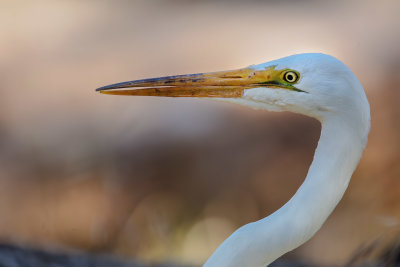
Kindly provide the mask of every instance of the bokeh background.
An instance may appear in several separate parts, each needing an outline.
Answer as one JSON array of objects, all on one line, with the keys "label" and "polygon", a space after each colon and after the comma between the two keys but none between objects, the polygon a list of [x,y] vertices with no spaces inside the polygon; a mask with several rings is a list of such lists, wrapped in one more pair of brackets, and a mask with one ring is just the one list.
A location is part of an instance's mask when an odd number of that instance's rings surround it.
[{"label": "bokeh background", "polygon": [[284,257],[321,265],[337,265],[345,263],[358,247],[378,238],[389,242],[398,234],[400,215],[400,37],[399,0],[337,1],[300,0],[296,1],[226,1],[155,0],[113,1],[66,0],[6,1],[2,0],[0,12],[0,241],[36,247],[112,254],[129,259],[133,258],[148,262],[172,262],[200,265],[222,241],[239,226],[266,216],[277,209],[293,195],[305,176],[319,137],[320,125],[313,119],[293,114],[256,111],[234,105],[194,99],[164,99],[160,98],[105,96],[94,92],[94,88],[111,83],[149,77],[233,69],[303,52],[321,52],[333,55],[345,62],[359,78],[365,89],[371,104],[372,126],[368,145],[343,200],[319,232],[307,243]]}]

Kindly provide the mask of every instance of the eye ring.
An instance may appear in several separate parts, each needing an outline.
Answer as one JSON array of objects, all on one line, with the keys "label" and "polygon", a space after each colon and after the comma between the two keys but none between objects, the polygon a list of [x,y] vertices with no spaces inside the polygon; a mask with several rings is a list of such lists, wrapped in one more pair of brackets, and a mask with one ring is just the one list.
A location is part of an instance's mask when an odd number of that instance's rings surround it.
[{"label": "eye ring", "polygon": [[283,76],[283,77],[286,82],[293,83],[297,82],[298,78],[299,80],[299,76],[296,72],[292,71],[287,71]]}]

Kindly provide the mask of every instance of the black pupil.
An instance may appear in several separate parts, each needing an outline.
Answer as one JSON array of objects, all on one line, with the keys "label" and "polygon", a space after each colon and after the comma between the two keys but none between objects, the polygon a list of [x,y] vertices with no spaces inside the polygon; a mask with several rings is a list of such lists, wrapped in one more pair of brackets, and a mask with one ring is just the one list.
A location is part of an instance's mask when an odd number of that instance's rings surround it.
[{"label": "black pupil", "polygon": [[294,78],[293,74],[288,74],[287,77],[288,82],[289,81],[293,81],[294,79]]}]

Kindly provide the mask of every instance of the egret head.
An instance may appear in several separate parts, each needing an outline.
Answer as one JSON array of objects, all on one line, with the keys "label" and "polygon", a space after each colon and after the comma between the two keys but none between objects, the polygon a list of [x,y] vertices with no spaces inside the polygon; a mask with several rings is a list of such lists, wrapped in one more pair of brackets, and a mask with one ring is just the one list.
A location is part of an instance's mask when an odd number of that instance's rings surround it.
[{"label": "egret head", "polygon": [[353,112],[357,109],[368,109],[363,111],[369,114],[368,104],[364,91],[358,80],[348,67],[340,61],[333,57],[325,54],[310,53],[294,55],[265,63],[251,66],[236,70],[155,78],[125,82],[102,87],[97,90],[105,94],[174,97],[204,97],[227,102],[231,102],[255,108],[277,111],[290,111],[307,115],[322,120],[331,114]]},{"label": "egret head", "polygon": [[249,107],[277,111],[289,111],[317,118],[323,123],[319,144],[305,182],[287,204],[270,216],[241,228],[229,237],[214,253],[204,266],[265,266],[284,253],[293,249],[308,240],[321,226],[343,195],[348,183],[367,141],[369,126],[369,105],[362,86],[347,66],[333,57],[322,54],[299,54],[237,70],[164,77],[124,82],[96,89],[104,94],[150,96],[181,97],[200,97],[236,103]]}]

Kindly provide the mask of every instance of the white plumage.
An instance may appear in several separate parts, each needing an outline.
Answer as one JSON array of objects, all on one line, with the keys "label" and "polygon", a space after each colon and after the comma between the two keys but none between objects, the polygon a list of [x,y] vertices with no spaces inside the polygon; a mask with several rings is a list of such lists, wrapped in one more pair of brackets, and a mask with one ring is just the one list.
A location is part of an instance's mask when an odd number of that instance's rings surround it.
[{"label": "white plumage", "polygon": [[[370,113],[369,104],[361,84],[348,67],[334,57],[322,54],[299,54],[239,70],[207,74],[185,75],[135,81],[102,87],[99,91],[110,94],[136,95],[212,97],[217,100],[235,103],[254,108],[276,111],[289,111],[313,117],[321,122],[322,128],[320,140],[306,178],[294,196],[281,208],[268,217],[241,227],[222,243],[203,266],[210,267],[259,267],[267,265],[285,253],[301,245],[313,236],[320,228],[342,197],[365,147],[370,126]],[[108,90],[125,88],[128,87],[139,87],[133,90]],[[297,77],[286,76],[292,74]]]}]

